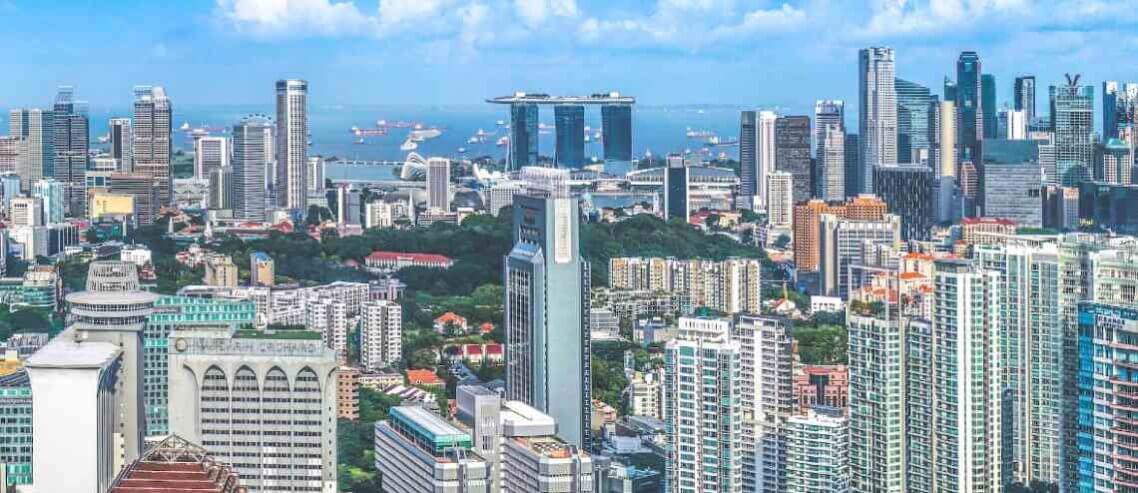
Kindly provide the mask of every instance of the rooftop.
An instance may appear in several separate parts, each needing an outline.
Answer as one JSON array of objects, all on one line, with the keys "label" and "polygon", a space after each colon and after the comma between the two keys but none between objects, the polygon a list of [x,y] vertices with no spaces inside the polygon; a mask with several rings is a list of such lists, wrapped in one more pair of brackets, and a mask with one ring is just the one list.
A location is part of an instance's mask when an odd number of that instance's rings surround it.
[{"label": "rooftop", "polygon": [[124,468],[109,489],[107,493],[240,493],[245,491],[236,473],[231,471],[228,466],[213,459],[204,448],[183,439],[175,435],[171,435],[145,452],[138,460]]},{"label": "rooftop", "polygon": [[448,448],[454,447],[469,448],[472,441],[469,434],[449,423],[439,416],[419,406],[398,406],[390,409],[389,415],[392,426],[407,433],[415,435],[417,441],[421,441],[423,445],[432,447],[435,452],[441,452]]},{"label": "rooftop", "polygon": [[451,263],[452,259],[443,255],[424,253],[415,253],[380,251],[375,251],[368,255],[366,260],[373,261],[390,261],[407,260],[419,262],[447,263]]},{"label": "rooftop", "polygon": [[73,330],[66,330],[51,341],[27,359],[26,366],[32,368],[102,368],[108,365],[121,354],[121,349],[114,344],[101,342],[75,341]]},{"label": "rooftop", "polygon": [[635,103],[635,97],[623,95],[616,91],[607,93],[601,93],[584,96],[553,96],[542,93],[534,93],[516,92],[510,96],[503,96],[486,99],[486,103],[497,104],[516,104],[520,103],[535,104],[625,104],[630,105]]}]

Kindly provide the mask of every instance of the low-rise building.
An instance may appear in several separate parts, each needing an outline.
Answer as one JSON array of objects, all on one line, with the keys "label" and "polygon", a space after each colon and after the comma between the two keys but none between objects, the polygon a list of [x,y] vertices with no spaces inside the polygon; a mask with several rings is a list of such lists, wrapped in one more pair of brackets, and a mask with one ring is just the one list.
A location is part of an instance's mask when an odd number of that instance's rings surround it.
[{"label": "low-rise building", "polygon": [[359,419],[359,377],[361,373],[360,369],[354,367],[342,366],[337,369],[337,417],[340,419],[346,419],[354,421]]},{"label": "low-rise building", "polygon": [[440,378],[439,378],[433,370],[425,369],[410,369],[406,371],[407,381],[408,385],[431,388],[440,388],[446,383]]},{"label": "low-rise building", "polygon": [[389,419],[375,424],[375,466],[383,477],[383,490],[390,493],[467,492],[475,493],[489,492],[492,479],[488,463],[472,449],[473,441],[471,435],[421,407],[415,406],[400,406],[389,409]]},{"label": "low-rise building", "polygon": [[816,406],[825,406],[844,410],[847,406],[849,388],[848,371],[846,365],[804,365],[795,368],[793,387],[800,412],[805,413]]},{"label": "low-rise building", "polygon": [[468,332],[468,324],[466,318],[451,312],[446,312],[434,320],[434,330],[438,333],[442,334],[451,333],[464,333]]},{"label": "low-rise building", "polygon": [[409,267],[420,267],[440,269],[448,269],[453,265],[454,261],[448,257],[442,255],[425,253],[415,253],[376,251],[365,257],[365,264],[370,268],[388,271],[394,271]]}]

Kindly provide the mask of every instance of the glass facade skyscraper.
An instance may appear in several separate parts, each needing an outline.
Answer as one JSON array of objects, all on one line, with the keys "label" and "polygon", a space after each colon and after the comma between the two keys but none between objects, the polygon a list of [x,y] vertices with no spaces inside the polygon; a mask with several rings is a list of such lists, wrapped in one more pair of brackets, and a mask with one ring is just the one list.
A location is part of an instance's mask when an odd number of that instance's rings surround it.
[{"label": "glass facade skyscraper", "polygon": [[758,182],[756,176],[757,171],[758,111],[741,111],[740,120],[739,147],[740,171],[740,195],[748,200],[748,209],[753,198],[758,195]]},{"label": "glass facade skyscraper", "polygon": [[273,166],[273,150],[275,125],[265,117],[251,116],[234,126],[232,137],[233,158],[232,163],[232,182],[230,186],[234,189],[232,209],[234,217],[247,220],[264,221],[267,201],[266,189],[267,183],[266,171]]},{"label": "glass facade skyscraper", "polygon": [[514,171],[519,171],[524,167],[538,165],[538,108],[537,104],[519,103],[511,105],[510,110],[511,114],[509,142],[509,152],[508,169]]},{"label": "glass facade skyscraper", "polygon": [[899,163],[922,164],[930,161],[930,103],[932,99],[929,88],[903,79],[895,79],[895,88],[897,100],[897,159]]},{"label": "glass facade skyscraper", "polygon": [[990,74],[981,74],[981,102],[983,130],[982,139],[991,139],[997,137],[998,121],[996,116],[997,92],[995,77]]},{"label": "glass facade skyscraper", "polygon": [[1078,84],[1079,77],[1068,78],[1066,85],[1050,87],[1050,110],[1054,136],[1057,176],[1059,183],[1063,186],[1077,186],[1082,182],[1090,179],[1094,155],[1093,135],[1094,131],[1094,95],[1093,86]]},{"label": "glass facade skyscraper", "polygon": [[1103,110],[1103,125],[1102,130],[1105,141],[1111,138],[1118,138],[1120,125],[1133,124],[1138,116],[1138,84],[1132,83],[1120,83],[1116,81],[1104,81],[1102,98]]},{"label": "glass facade skyscraper", "polygon": [[1036,95],[1036,80],[1034,76],[1030,75],[1026,75],[1015,78],[1014,88],[1013,107],[1016,110],[1021,110],[1025,112],[1025,120],[1029,126],[1033,122],[1035,117]]},{"label": "glass facade skyscraper", "polygon": [[87,102],[74,100],[74,89],[70,86],[60,86],[53,108],[53,145],[54,149],[53,174],[45,172],[44,177],[53,177],[62,185],[64,197],[63,203],[64,209],[69,214],[79,216],[85,214],[86,199],[85,194],[85,179],[89,150],[89,122]]},{"label": "glass facade skyscraper", "polygon": [[874,167],[881,164],[897,164],[897,105],[894,76],[895,70],[893,49],[885,47],[873,47],[859,51],[859,123],[860,167],[857,180],[854,187],[848,180],[846,184],[847,193],[873,193],[872,175]]},{"label": "glass facade skyscraper", "polygon": [[957,60],[956,103],[960,125],[958,129],[959,135],[958,145],[961,150],[961,160],[975,160],[979,155],[979,143],[983,138],[983,121],[984,117],[981,94],[982,88],[980,59],[975,52],[964,51]]},{"label": "glass facade skyscraper", "polygon": [[682,219],[686,224],[690,216],[690,191],[689,186],[690,170],[684,163],[683,156],[676,154],[668,156],[664,177],[664,190],[665,220],[676,218]]},{"label": "glass facade skyscraper", "polygon": [[626,161],[632,161],[632,105],[603,105],[601,109],[602,123],[602,140],[605,160]]},{"label": "glass facade skyscraper", "polygon": [[901,217],[901,240],[927,240],[935,223],[934,196],[935,177],[932,169],[927,166],[918,164],[901,164],[875,167],[874,182],[875,193],[888,205],[889,212]]},{"label": "glass facade skyscraper", "polygon": [[[773,171],[789,172],[793,178],[793,202],[797,203],[809,200],[813,194],[813,188],[811,180],[810,120],[808,116],[779,116],[775,123],[775,166]],[[768,202],[772,199],[768,196]]]},{"label": "glass facade skyscraper", "polygon": [[575,169],[581,168],[585,162],[584,149],[584,107],[580,105],[558,105],[554,107],[556,143],[554,159],[556,167]]}]

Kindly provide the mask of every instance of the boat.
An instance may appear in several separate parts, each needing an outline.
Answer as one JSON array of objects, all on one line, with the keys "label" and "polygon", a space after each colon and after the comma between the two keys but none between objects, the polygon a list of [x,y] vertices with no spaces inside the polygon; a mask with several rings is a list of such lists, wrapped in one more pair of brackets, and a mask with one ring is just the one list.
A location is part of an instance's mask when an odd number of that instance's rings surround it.
[{"label": "boat", "polygon": [[418,143],[410,139],[406,139],[400,146],[400,150],[405,151],[412,151],[418,149]]},{"label": "boat", "polygon": [[352,126],[350,130],[353,134],[358,134],[360,131],[359,127],[356,126]]},{"label": "boat", "polygon": [[505,126],[506,124],[507,123],[503,120],[497,120],[496,123],[497,126]]},{"label": "boat", "polygon": [[587,143],[591,142],[591,136],[587,135],[585,135],[584,138],[584,142]]},{"label": "boat", "polygon": [[436,138],[443,133],[437,128],[422,128],[420,124],[416,126],[419,127],[413,130],[409,133],[409,138],[417,142],[421,142],[425,140]]},{"label": "boat", "polygon": [[364,138],[360,137],[355,142],[355,144],[365,144],[365,142]]},{"label": "boat", "polygon": [[476,144],[481,143],[481,140],[477,137],[470,137],[467,142],[469,144]]},{"label": "boat", "polygon": [[458,153],[464,153],[468,150],[464,147],[459,147],[457,150]]},{"label": "boat", "polygon": [[183,124],[178,128],[182,131],[188,131],[192,128],[191,127],[188,122],[183,122]]},{"label": "boat", "polygon": [[594,132],[593,139],[597,141],[601,141],[602,139],[602,132],[600,131]]},{"label": "boat", "polygon": [[507,136],[503,136],[497,140],[496,145],[500,147],[503,147],[508,145],[509,141]]},{"label": "boat", "polygon": [[694,130],[689,128],[686,133],[687,138],[692,139],[704,139],[716,136],[714,133],[708,130]]}]

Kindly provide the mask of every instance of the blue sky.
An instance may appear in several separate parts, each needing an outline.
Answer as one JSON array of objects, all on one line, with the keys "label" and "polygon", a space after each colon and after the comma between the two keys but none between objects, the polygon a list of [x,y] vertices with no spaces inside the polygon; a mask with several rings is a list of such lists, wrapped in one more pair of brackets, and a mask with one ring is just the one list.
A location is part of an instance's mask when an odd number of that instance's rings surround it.
[{"label": "blue sky", "polygon": [[1063,72],[1078,72],[1096,86],[1104,79],[1137,80],[1138,71],[1138,0],[804,0],[800,1],[684,0],[241,0],[114,1],[0,0],[0,45],[9,48],[0,59],[0,106],[47,105],[58,84],[73,84],[92,105],[126,105],[134,83],[163,84],[177,105],[271,103],[273,80],[284,77],[308,78],[315,104],[478,104],[486,97],[522,90],[580,94],[615,89],[637,96],[642,104],[718,103],[806,108],[817,98],[856,99],[856,49],[876,44],[896,48],[898,76],[931,86],[937,94],[961,49],[979,51],[986,71],[996,74],[1000,101],[1007,101],[1014,75],[1036,73],[1042,86],[1061,80]]}]

